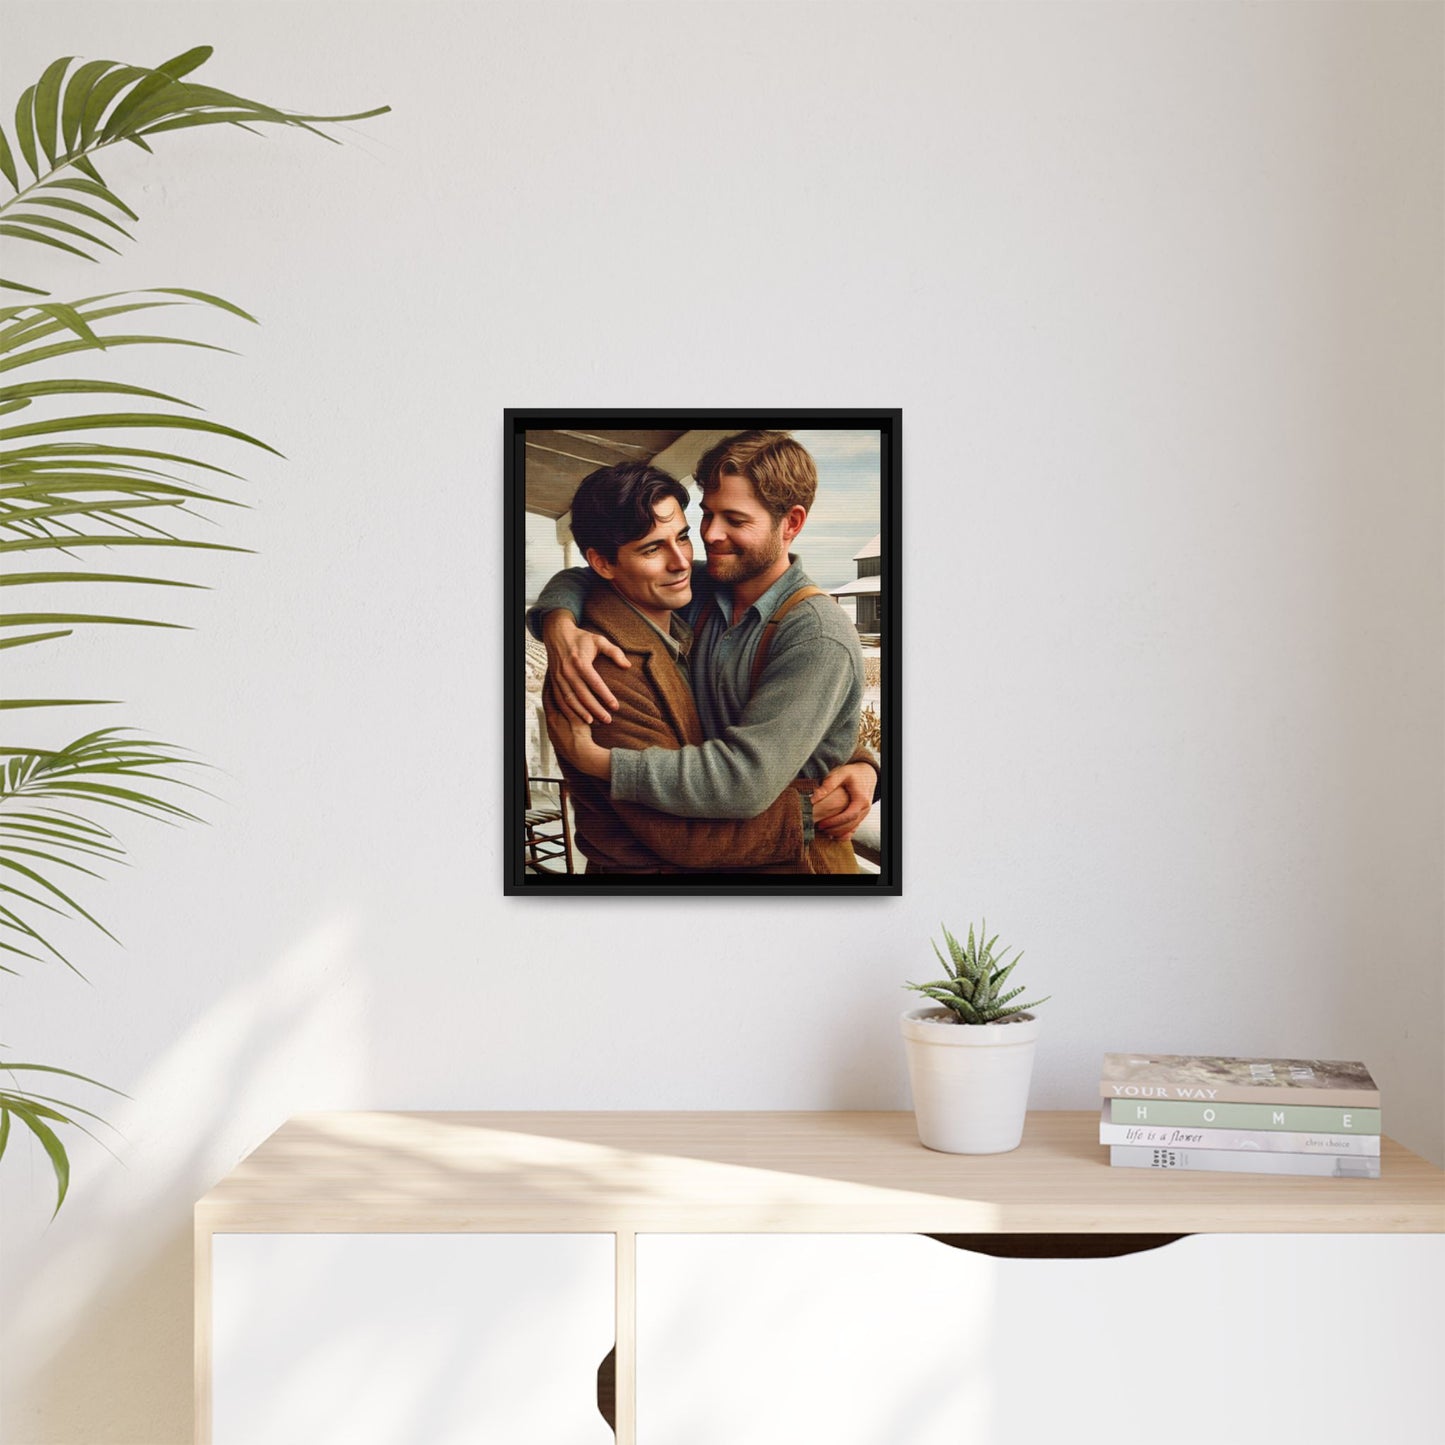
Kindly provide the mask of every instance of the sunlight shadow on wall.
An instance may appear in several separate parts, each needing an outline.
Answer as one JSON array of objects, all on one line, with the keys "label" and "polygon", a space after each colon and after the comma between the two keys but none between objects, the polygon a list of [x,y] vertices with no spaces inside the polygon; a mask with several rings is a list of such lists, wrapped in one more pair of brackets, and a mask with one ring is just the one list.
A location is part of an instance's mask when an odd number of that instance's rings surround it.
[{"label": "sunlight shadow on wall", "polygon": [[219,1000],[132,1085],[133,1102],[112,1117],[122,1134],[119,1168],[96,1148],[75,1151],[75,1187],[58,1219],[16,1248],[7,1285],[7,1439],[83,1445],[178,1445],[191,1439],[191,1203],[292,1112],[354,1102],[363,1077],[365,994],[346,965],[357,935],[356,918],[340,915],[320,923],[269,967]]}]

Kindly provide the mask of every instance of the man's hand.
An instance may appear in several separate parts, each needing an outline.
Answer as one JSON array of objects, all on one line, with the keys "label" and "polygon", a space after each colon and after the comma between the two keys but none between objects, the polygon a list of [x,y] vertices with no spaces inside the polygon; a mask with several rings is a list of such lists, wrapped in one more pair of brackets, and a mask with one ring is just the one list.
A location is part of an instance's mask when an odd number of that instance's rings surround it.
[{"label": "man's hand", "polygon": [[553,691],[549,688],[544,691],[544,707],[548,731],[554,746],[577,769],[587,775],[605,782],[610,781],[610,751],[594,741],[590,724],[579,722],[554,702]]},{"label": "man's hand", "polygon": [[549,671],[560,705],[576,721],[582,724],[611,721],[610,709],[617,708],[617,700],[596,671],[593,660],[602,653],[625,669],[631,665],[622,649],[605,637],[581,628],[564,608],[547,612],[542,623],[542,637],[547,650]]},{"label": "man's hand", "polygon": [[831,839],[845,840],[851,837],[870,812],[876,780],[875,770],[869,763],[850,762],[833,769],[818,785],[812,794],[813,815],[816,833]]},{"label": "man's hand", "polygon": [[815,789],[810,796],[812,800],[812,814],[815,831],[819,832],[823,831],[823,824],[831,821],[836,822],[849,807],[849,798],[846,788],[835,788],[825,795]]}]

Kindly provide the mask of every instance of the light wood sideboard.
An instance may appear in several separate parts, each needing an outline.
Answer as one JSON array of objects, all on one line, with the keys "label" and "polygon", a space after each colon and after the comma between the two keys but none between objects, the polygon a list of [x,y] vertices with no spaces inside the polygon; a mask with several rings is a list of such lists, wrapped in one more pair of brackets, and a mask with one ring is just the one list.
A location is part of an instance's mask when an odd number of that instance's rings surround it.
[{"label": "light wood sideboard", "polygon": [[[379,1424],[390,1399],[371,1370],[347,1366],[327,1338],[339,1319],[351,1326],[370,1300],[399,1337],[386,1342],[387,1369],[465,1369],[465,1351],[521,1348],[527,1329],[568,1357],[541,1364],[556,1414],[526,1427],[557,1441],[611,1440],[593,1399],[561,1402],[614,1345],[614,1435],[625,1445],[711,1440],[724,1410],[687,1426],[685,1397],[654,1405],[655,1427],[639,1429],[639,1335],[653,1353],[642,1380],[688,1379],[678,1351],[740,1349],[728,1329],[730,1282],[760,1298],[757,1281],[789,1279],[805,1330],[780,1329],[776,1357],[800,1381],[810,1369],[841,1369],[846,1349],[787,1356],[785,1344],[815,1339],[847,1302],[826,1306],[818,1284],[875,1255],[842,1240],[775,1257],[763,1236],[899,1236],[899,1275],[933,1275],[907,1252],[921,1249],[974,1270],[898,1301],[876,1345],[905,1340],[984,1285],[978,1261],[988,1256],[1074,1263],[1020,1266],[1017,1288],[1037,1294],[1057,1281],[1073,1300],[1096,1288],[1101,1255],[1134,1256],[1174,1236],[1214,1236],[1215,1257],[1175,1251],[1170,1267],[1142,1262],[1115,1276],[1137,1292],[1136,1313],[1160,1290],[1190,1293],[1189,1279],[1237,1271],[1242,1288],[1268,1289],[1262,1308],[1331,1277],[1328,1297],[1345,1309],[1367,1282],[1399,1292],[1394,1309],[1438,1308],[1445,1272],[1445,1174],[1388,1138],[1378,1181],[1111,1169],[1097,1138],[1097,1112],[1031,1113],[1020,1149],[996,1156],[949,1156],[921,1148],[908,1112],[673,1113],[342,1113],[299,1116],[281,1127],[195,1206],[196,1445],[289,1445],[285,1426],[242,1426],[230,1400],[253,1404],[276,1360],[293,1360],[304,1373],[279,1392],[272,1419],[285,1418],[311,1370],[332,1359],[352,1406],[375,1433],[348,1426],[347,1439],[421,1439]],[[507,1383],[526,1396],[525,1366],[501,1358],[474,1389],[504,1416]],[[492,1253],[433,1243],[423,1252],[387,1236],[489,1236]],[[458,1318],[499,1311],[507,1325],[464,1345]],[[1433,1410],[1432,1382],[1409,1380],[1409,1420]],[[426,1290],[409,1306],[402,1283],[430,1273],[438,1281],[436,1311]],[[1295,1273],[1263,1282],[1289,1241],[1297,1241]],[[865,1322],[841,1332],[837,1341],[867,1353]],[[251,1330],[238,1365],[215,1345]],[[438,1421],[445,1412],[434,1380],[421,1387]],[[1017,1302],[976,1320],[981,1339]],[[762,1320],[752,1358],[766,1362],[768,1321]],[[699,1319],[688,1319],[688,1301],[713,1291]],[[1071,1307],[1063,1297],[1037,1305],[1050,1318]],[[556,1258],[567,1279],[549,1279],[541,1260]],[[947,1250],[915,1236],[941,1236],[970,1254]],[[932,1440],[927,1422],[907,1427],[914,1441]],[[958,1439],[956,1418],[936,1438]],[[869,1265],[887,1278],[889,1254]],[[751,1439],[774,1439],[760,1424]]]}]

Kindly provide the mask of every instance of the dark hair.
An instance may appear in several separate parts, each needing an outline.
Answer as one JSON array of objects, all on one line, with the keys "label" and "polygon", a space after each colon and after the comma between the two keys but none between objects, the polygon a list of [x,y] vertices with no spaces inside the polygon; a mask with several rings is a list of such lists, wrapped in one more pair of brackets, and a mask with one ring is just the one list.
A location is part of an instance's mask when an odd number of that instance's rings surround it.
[{"label": "dark hair", "polygon": [[654,509],[663,498],[672,498],[685,510],[690,496],[684,486],[669,474],[644,462],[623,462],[591,472],[582,482],[571,500],[571,532],[585,556],[594,547],[608,562],[615,562],[619,547],[646,534],[655,524]]},{"label": "dark hair", "polygon": [[776,521],[797,504],[810,511],[816,495],[817,477],[815,463],[808,451],[787,432],[772,430],[752,430],[729,436],[713,446],[698,462],[694,475],[704,495],[716,489],[723,475],[739,475],[749,481],[758,499]]}]

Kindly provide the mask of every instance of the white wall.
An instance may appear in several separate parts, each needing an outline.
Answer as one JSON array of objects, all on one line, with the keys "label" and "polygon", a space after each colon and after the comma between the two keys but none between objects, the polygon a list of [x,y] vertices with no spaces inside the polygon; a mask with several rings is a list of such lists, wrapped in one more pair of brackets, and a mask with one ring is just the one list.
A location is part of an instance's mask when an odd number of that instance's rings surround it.
[{"label": "white wall", "polygon": [[[268,5],[8,4],[1,89],[6,106],[58,54],[154,61],[206,40],[218,49],[203,78],[296,109],[395,107],[335,148],[299,136],[183,133],[110,169],[142,215],[140,242],[101,284],[197,284],[252,308],[263,328],[215,327],[243,358],[135,359],[133,372],[273,441],[290,460],[250,464],[252,512],[226,518],[225,536],[259,555],[195,564],[217,589],[177,605],[195,633],[100,637],[27,675],[128,701],[105,715],[185,742],[223,769],[209,829],[135,831],[135,871],[89,897],[128,944],[122,953],[82,939],[91,988],[53,970],[5,986],[4,1044],[122,1086],[120,1160],[77,1146],[74,1197],[50,1226],[45,1163],[19,1149],[3,1163],[5,1439],[19,1445],[174,1445],[189,1438],[189,1220],[192,1201],[292,1111],[321,1107],[905,1107],[900,981],[928,970],[928,934],[981,911],[1028,954],[1028,982],[1049,993],[1035,1106],[1089,1106],[1102,1052],[1122,1048],[1365,1057],[1382,1083],[1390,1133],[1442,1160],[1442,131],[1439,5],[1129,7]],[[899,405],[905,409],[905,897],[871,902],[508,901],[502,899],[501,412],[505,405],[787,405]],[[57,287],[100,289],[76,267]]]}]

